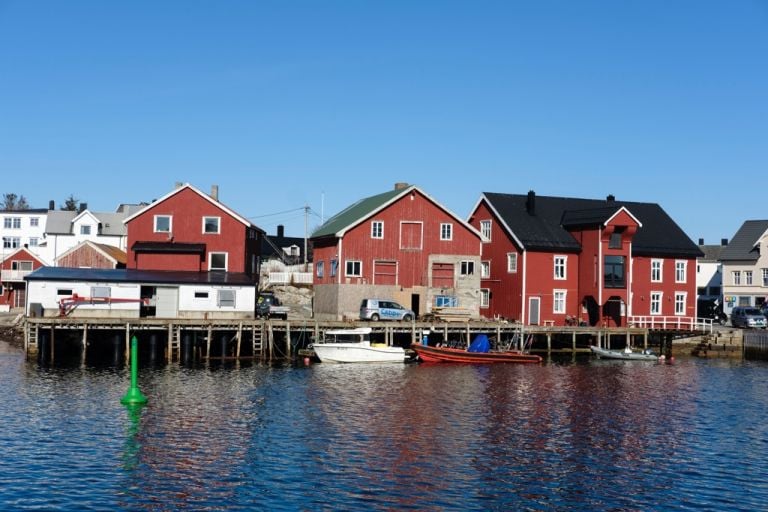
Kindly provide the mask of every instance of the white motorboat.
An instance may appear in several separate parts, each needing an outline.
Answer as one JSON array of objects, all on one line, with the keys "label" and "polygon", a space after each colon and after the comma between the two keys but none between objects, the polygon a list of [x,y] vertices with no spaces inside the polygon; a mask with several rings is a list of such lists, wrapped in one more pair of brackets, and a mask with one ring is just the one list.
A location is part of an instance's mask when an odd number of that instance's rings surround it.
[{"label": "white motorboat", "polygon": [[386,344],[370,343],[371,328],[362,328],[331,330],[326,331],[324,339],[320,342],[314,343],[312,347],[316,355],[321,362],[334,363],[392,362],[404,362],[406,358],[406,353],[403,347],[386,346]]},{"label": "white motorboat", "polygon": [[595,346],[590,346],[591,351],[600,358],[607,359],[633,360],[658,361],[661,357],[649,350],[645,350],[642,352],[635,352],[628,348],[623,350],[611,350],[602,348]]}]

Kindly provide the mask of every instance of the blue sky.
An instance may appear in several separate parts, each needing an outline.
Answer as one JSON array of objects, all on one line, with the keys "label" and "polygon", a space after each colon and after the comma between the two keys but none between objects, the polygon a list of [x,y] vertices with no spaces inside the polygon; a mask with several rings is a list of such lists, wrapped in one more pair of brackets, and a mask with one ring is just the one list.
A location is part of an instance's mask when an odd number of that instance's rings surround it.
[{"label": "blue sky", "polygon": [[113,2],[0,0],[0,193],[24,194],[35,208],[74,195],[96,211],[113,211],[118,203],[147,201],[163,196],[180,180],[206,190],[217,183],[222,201],[272,234],[281,222],[289,235],[304,236],[303,205],[313,208],[309,228],[360,198],[386,191],[399,181],[416,184],[457,214],[465,218],[483,191],[597,198],[613,193],[617,199],[660,203],[695,242],[702,236],[709,244],[732,236],[745,219],[768,218],[765,199],[768,141],[768,0],[588,1],[245,1]]}]

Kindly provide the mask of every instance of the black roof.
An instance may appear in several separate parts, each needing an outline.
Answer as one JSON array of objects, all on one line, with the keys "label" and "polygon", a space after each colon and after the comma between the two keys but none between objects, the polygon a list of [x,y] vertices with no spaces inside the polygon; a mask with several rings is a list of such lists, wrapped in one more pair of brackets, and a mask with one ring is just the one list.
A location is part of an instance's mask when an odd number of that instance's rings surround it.
[{"label": "black roof", "polygon": [[142,283],[153,284],[157,283],[170,284],[202,284],[244,286],[256,286],[252,276],[244,273],[238,273],[215,271],[205,272],[183,271],[167,271],[124,269],[101,269],[57,267],[42,267],[24,277],[26,280],[67,281],[118,282]]},{"label": "black roof", "polygon": [[[260,250],[260,254],[263,259],[268,259],[274,257],[284,259],[289,256],[282,251],[282,248],[297,246],[299,255],[295,258],[297,262],[303,261],[304,245],[305,239],[301,237],[275,236],[271,235],[264,235],[261,240]],[[312,261],[312,243],[308,239],[307,244],[307,261]]]},{"label": "black roof", "polygon": [[696,245],[658,204],[609,200],[597,200],[533,195],[533,214],[528,214],[529,195],[494,193],[485,192],[484,196],[526,250],[580,252],[581,246],[568,230],[603,223],[623,207],[642,224],[632,239],[632,255],[641,256],[699,257],[703,255]]},{"label": "black roof", "polygon": [[760,255],[759,248],[756,244],[760,238],[768,229],[768,220],[749,220],[744,222],[732,239],[720,254],[720,261],[757,261]]},{"label": "black roof", "polygon": [[205,244],[166,242],[144,242],[138,241],[133,244],[132,249],[135,252],[169,253],[178,254],[204,254],[206,249]]}]

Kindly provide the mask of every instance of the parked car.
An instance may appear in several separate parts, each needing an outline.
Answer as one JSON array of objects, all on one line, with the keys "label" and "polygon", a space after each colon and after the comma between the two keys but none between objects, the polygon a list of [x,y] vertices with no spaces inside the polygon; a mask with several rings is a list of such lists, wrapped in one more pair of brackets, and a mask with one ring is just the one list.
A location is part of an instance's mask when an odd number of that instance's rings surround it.
[{"label": "parked car", "polygon": [[766,318],[760,310],[754,307],[734,307],[731,313],[731,323],[733,327],[756,328],[766,328]]},{"label": "parked car", "polygon": [[360,308],[360,318],[363,320],[370,320],[374,321],[385,320],[396,320],[411,321],[415,319],[416,315],[412,310],[408,309],[393,301],[380,299],[363,299]]},{"label": "parked car", "polygon": [[256,311],[257,316],[261,318],[276,318],[286,320],[291,308],[282,306],[278,298],[272,293],[260,293],[257,300]]}]

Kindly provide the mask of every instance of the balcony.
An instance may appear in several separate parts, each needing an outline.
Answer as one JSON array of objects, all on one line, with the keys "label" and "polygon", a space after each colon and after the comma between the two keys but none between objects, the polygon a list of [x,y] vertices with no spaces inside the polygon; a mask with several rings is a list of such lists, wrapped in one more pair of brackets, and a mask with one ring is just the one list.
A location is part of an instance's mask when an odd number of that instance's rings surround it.
[{"label": "balcony", "polygon": [[0,281],[5,282],[20,281],[18,282],[24,281],[24,277],[31,273],[33,270],[2,270],[0,273]]}]

